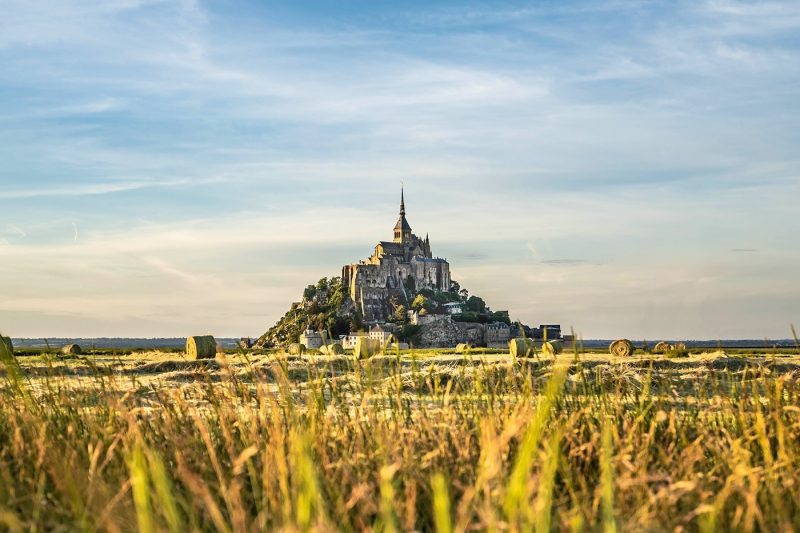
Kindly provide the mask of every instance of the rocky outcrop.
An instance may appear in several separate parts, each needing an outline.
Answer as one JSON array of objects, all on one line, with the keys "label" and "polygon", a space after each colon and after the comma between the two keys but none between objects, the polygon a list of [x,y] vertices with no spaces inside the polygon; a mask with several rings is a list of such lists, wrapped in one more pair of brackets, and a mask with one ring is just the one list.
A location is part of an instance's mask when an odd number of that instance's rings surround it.
[{"label": "rocky outcrop", "polygon": [[426,317],[420,324],[421,328],[417,338],[417,347],[453,347],[461,343],[468,343],[478,347],[484,344],[485,329],[484,324],[468,322],[454,322],[449,315],[434,315]]}]

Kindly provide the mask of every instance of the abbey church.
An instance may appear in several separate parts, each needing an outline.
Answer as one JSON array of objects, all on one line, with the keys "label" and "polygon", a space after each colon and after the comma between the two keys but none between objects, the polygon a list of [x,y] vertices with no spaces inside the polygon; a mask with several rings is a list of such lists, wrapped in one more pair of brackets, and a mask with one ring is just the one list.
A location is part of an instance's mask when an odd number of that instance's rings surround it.
[{"label": "abbey church", "polygon": [[449,291],[451,284],[449,263],[445,259],[433,257],[429,238],[421,239],[412,233],[412,229],[406,218],[404,195],[402,191],[399,218],[394,228],[394,236],[392,241],[382,241],[377,244],[371,257],[356,264],[344,266],[342,270],[342,282],[366,323],[383,322],[390,316],[394,309],[392,302],[400,302],[408,308],[416,292],[423,289]]}]

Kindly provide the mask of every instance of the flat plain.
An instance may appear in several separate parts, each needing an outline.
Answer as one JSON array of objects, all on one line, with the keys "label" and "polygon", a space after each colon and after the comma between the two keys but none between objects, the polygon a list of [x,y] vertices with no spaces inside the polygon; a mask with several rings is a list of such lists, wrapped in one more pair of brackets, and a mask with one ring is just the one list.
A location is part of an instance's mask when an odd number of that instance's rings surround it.
[{"label": "flat plain", "polygon": [[34,355],[3,358],[0,380],[0,527],[15,531],[214,531],[309,530],[528,531],[573,530],[635,531],[800,530],[800,355],[797,350],[688,353],[679,357],[639,354],[626,359],[569,349],[555,358],[514,358],[500,351],[457,354],[444,350],[398,352],[358,361],[349,356],[293,356],[272,352],[222,352],[214,360],[188,361],[179,353],[153,351],[119,354],[104,350],[78,356]]}]

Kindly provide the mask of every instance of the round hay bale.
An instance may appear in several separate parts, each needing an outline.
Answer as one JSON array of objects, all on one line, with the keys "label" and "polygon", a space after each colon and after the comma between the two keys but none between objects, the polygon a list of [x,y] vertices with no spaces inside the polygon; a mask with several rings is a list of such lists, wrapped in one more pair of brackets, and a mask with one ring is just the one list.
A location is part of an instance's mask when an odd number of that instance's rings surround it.
[{"label": "round hay bale", "polygon": [[61,353],[64,354],[78,355],[82,354],[82,348],[77,344],[67,344],[61,348]]},{"label": "round hay bale", "polygon": [[209,334],[205,336],[192,336],[187,338],[186,349],[187,358],[194,360],[201,359],[211,359],[215,358],[217,351],[217,344],[215,338]]},{"label": "round hay bale", "polygon": [[657,343],[654,347],[652,351],[653,353],[662,354],[672,351],[673,347],[668,343],[663,341]]},{"label": "round hay bale", "polygon": [[634,352],[634,347],[630,340],[624,339],[618,339],[611,343],[609,350],[611,354],[620,357],[627,357],[631,356]]},{"label": "round hay bale", "polygon": [[685,343],[683,342],[679,342],[674,345],[673,349],[677,352],[683,352],[687,351],[687,347]]},{"label": "round hay bale", "polygon": [[4,348],[7,353],[2,355],[12,356],[14,352],[13,344],[11,338],[0,335],[0,345]]},{"label": "round hay bale", "polygon": [[542,347],[542,351],[543,355],[552,357],[559,354],[563,351],[563,342],[559,340],[551,340],[543,343]]},{"label": "round hay bale", "polygon": [[472,348],[471,344],[467,343],[458,343],[455,349],[456,354],[460,354],[468,352]]},{"label": "round hay bale", "polygon": [[381,352],[382,346],[379,340],[361,336],[357,338],[354,348],[354,357],[357,359],[366,359]]},{"label": "round hay bale", "polygon": [[534,341],[528,338],[514,338],[509,341],[509,351],[513,357],[530,357],[536,354]]},{"label": "round hay bale", "polygon": [[331,343],[326,346],[324,345],[318,350],[324,355],[340,355],[344,353],[344,350],[341,343]]},{"label": "round hay bale", "polygon": [[302,355],[305,351],[305,347],[303,344],[297,343],[291,343],[288,347],[288,351],[289,355]]}]

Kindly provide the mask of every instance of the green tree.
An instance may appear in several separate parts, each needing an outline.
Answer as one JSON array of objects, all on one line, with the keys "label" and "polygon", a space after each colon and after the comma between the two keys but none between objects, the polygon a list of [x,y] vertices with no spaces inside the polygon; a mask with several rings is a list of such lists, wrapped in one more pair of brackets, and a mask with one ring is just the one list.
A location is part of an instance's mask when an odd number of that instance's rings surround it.
[{"label": "green tree", "polygon": [[497,311],[491,314],[491,320],[494,322],[502,322],[510,325],[511,323],[509,313],[508,311]]},{"label": "green tree", "polygon": [[364,325],[360,315],[357,313],[351,316],[349,325],[350,329],[350,332],[354,332],[363,331]]},{"label": "green tree", "polygon": [[397,337],[399,341],[404,342],[416,342],[416,341],[421,329],[422,328],[418,325],[407,324],[402,327],[401,331],[397,333]]},{"label": "green tree", "polygon": [[466,302],[466,306],[469,311],[473,311],[478,313],[482,313],[486,312],[486,305],[485,301],[481,298],[476,296],[470,296]]},{"label": "green tree", "polygon": [[317,290],[316,286],[312,285],[308,285],[304,291],[303,296],[306,300],[310,300],[312,298],[316,295]]},{"label": "green tree", "polygon": [[320,291],[327,290],[328,286],[328,278],[326,277],[322,277],[318,282],[316,286],[316,289]]}]

